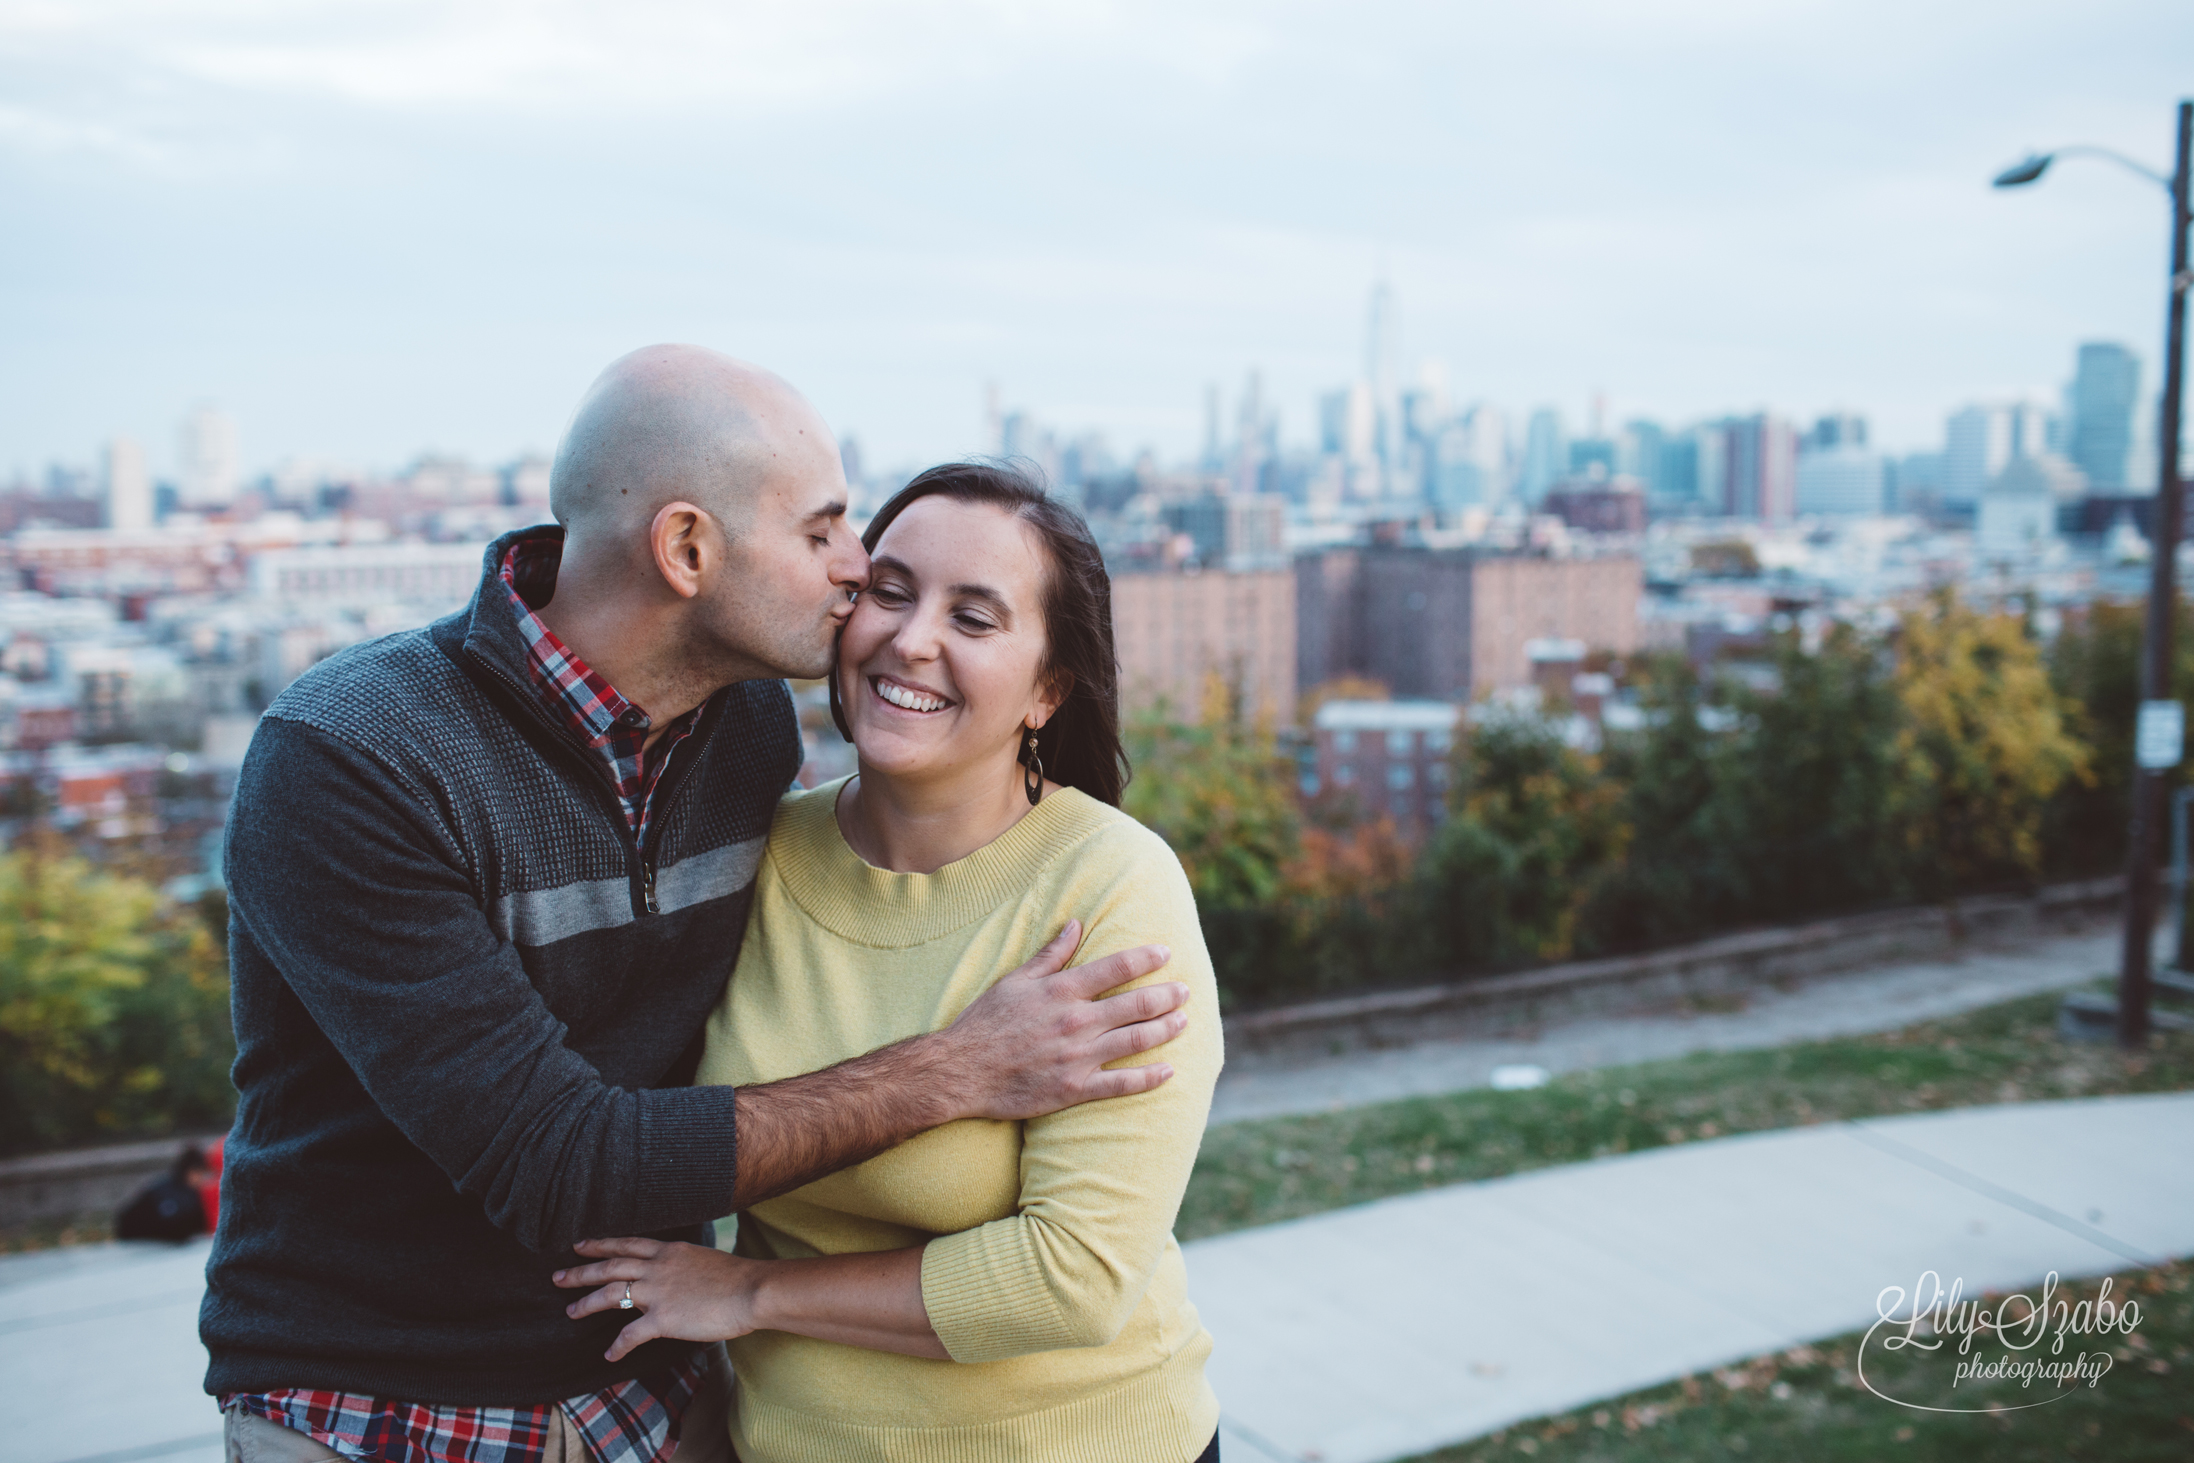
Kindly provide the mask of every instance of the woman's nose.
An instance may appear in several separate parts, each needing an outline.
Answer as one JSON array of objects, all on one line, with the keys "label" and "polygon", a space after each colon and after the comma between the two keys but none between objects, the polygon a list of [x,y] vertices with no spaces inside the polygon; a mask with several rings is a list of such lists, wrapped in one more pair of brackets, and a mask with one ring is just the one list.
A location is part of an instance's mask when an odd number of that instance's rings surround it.
[{"label": "woman's nose", "polygon": [[913,662],[935,659],[939,655],[942,636],[938,617],[919,610],[904,621],[894,639],[893,647],[902,660]]}]

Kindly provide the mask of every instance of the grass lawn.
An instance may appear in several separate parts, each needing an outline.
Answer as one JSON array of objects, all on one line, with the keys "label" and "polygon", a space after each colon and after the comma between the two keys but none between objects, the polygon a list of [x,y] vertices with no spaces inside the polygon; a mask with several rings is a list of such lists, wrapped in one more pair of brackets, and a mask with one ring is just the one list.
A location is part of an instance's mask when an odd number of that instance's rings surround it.
[{"label": "grass lawn", "polygon": [[2194,1088],[2194,1033],[2157,1034],[2146,1052],[2127,1055],[2108,1043],[2065,1042],[2053,1030],[2058,997],[2041,995],[1895,1031],[1754,1052],[1715,1054],[1565,1075],[1538,1089],[1508,1092],[1481,1089],[1439,1097],[1409,1099],[1336,1113],[1240,1122],[1211,1130],[1204,1141],[1175,1231],[1184,1241],[1407,1192],[1716,1136],[1859,1117],[2016,1101]]},{"label": "grass lawn", "polygon": [[[2181,1264],[2113,1277],[2113,1301],[2137,1300],[2142,1318],[2131,1334],[2087,1338],[2086,1351],[2109,1350],[2112,1367],[2092,1387],[2034,1382],[2023,1390],[2014,1382],[1950,1384],[1954,1371],[1941,1353],[1883,1353],[1879,1335],[1866,1351],[1866,1377],[1881,1393],[1931,1407],[1971,1407],[1993,1402],[2046,1405],[1993,1413],[1928,1413],[1892,1404],[1861,1386],[1854,1368],[1861,1335],[1848,1335],[1504,1430],[1479,1440],[1423,1456],[1417,1463],[1482,1463],[1531,1457],[1542,1463],[1647,1463],[1647,1459],[1710,1463],[1741,1459],[1805,1460],[1809,1463],[1869,1463],[1883,1459],[1964,1463],[2061,1463],[2065,1460],[2112,1460],[2116,1463],[2184,1463],[2194,1452],[2194,1268]],[[2098,1280],[2073,1286],[2075,1301],[2097,1295]],[[2075,1356],[2076,1342],[2068,1337],[2064,1358]]]},{"label": "grass lawn", "polygon": [[65,1220],[52,1219],[0,1227],[0,1254],[20,1253],[71,1245],[99,1243],[112,1239],[112,1215],[96,1213]]}]

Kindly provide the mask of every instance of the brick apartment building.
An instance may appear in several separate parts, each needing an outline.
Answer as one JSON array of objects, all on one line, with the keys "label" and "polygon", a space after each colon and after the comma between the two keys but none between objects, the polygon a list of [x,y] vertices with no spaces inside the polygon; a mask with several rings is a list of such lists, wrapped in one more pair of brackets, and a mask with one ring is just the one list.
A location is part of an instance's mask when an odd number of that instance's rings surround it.
[{"label": "brick apartment building", "polygon": [[1285,724],[1294,718],[1297,683],[1297,594],[1295,577],[1288,568],[1231,571],[1208,569],[1116,574],[1112,580],[1112,604],[1124,704],[1131,709],[1145,707],[1163,697],[1181,714],[1194,718],[1201,706],[1206,673],[1214,671],[1239,688],[1244,709]]},{"label": "brick apartment building", "polygon": [[1350,808],[1358,818],[1390,817],[1406,837],[1423,837],[1445,814],[1450,756],[1463,708],[1451,701],[1371,701],[1335,700],[1321,705],[1313,719],[1308,763],[1303,773],[1300,790],[1306,802],[1329,809]]},{"label": "brick apartment building", "polygon": [[1351,547],[1304,555],[1296,560],[1297,684],[1308,688],[1350,673],[1382,681],[1398,699],[1468,700],[1485,691],[1527,686],[1534,681],[1529,642],[1550,639],[1582,641],[1589,649],[1631,654],[1642,646],[1638,609],[1643,590],[1643,562],[1631,555],[1561,558],[1413,547]]}]

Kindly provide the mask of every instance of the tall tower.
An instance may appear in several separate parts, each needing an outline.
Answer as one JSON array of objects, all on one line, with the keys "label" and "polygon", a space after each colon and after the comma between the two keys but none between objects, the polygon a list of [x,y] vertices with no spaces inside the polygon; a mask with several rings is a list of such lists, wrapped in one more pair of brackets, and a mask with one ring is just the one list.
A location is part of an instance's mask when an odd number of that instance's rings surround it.
[{"label": "tall tower", "polygon": [[105,453],[103,483],[108,528],[127,532],[144,532],[152,527],[153,508],[151,483],[143,447],[135,439],[117,436],[109,442]]},{"label": "tall tower", "polygon": [[179,435],[179,466],[183,501],[191,506],[224,507],[234,499],[239,479],[238,442],[235,421],[210,404],[200,406],[185,420]]},{"label": "tall tower", "polygon": [[2091,485],[2099,491],[2121,491],[2137,486],[2129,481],[2128,460],[2139,381],[2139,362],[2132,352],[2118,344],[2093,342],[2079,346],[2075,381],[2071,391],[2073,419],[2068,455],[2085,473]]},{"label": "tall tower", "polygon": [[1252,494],[1258,491],[1262,481],[1262,472],[1269,444],[1260,372],[1252,369],[1248,374],[1237,417],[1237,444],[1233,470],[1233,490],[1241,494]]},{"label": "tall tower", "polygon": [[1400,343],[1396,304],[1393,290],[1382,272],[1371,293],[1367,333],[1366,378],[1370,384],[1374,411],[1374,452],[1381,491],[1391,491],[1401,461],[1402,441],[1400,414]]}]

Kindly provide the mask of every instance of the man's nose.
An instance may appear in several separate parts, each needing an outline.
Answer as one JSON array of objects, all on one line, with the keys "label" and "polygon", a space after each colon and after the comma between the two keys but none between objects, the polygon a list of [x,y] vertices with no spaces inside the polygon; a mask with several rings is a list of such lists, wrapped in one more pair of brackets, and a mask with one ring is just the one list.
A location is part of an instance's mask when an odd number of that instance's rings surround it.
[{"label": "man's nose", "polygon": [[869,585],[872,570],[869,556],[858,540],[848,530],[846,549],[832,565],[833,581],[849,593],[858,593]]}]

